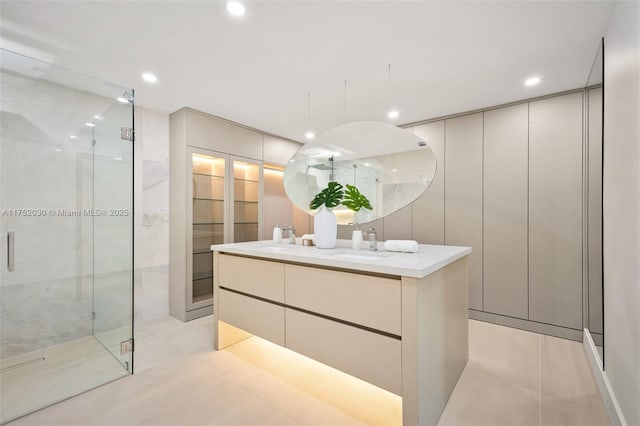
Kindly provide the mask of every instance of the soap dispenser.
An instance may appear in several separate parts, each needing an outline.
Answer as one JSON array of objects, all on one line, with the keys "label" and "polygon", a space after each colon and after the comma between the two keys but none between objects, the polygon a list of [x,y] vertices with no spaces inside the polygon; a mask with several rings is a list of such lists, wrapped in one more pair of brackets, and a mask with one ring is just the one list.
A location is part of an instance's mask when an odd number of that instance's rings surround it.
[{"label": "soap dispenser", "polygon": [[358,223],[355,223],[355,229],[353,230],[352,237],[352,249],[355,250],[359,250],[361,247],[363,240],[363,236]]},{"label": "soap dispenser", "polygon": [[281,243],[283,238],[283,234],[282,229],[279,225],[276,225],[273,231],[273,238],[274,242],[279,243]]}]

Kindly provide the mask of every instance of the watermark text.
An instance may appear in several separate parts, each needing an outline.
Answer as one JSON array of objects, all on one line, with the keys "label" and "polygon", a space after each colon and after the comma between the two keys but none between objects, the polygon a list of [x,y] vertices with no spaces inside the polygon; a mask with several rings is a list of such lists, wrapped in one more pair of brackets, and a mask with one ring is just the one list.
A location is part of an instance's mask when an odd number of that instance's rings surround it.
[{"label": "watermark text", "polygon": [[15,208],[13,209],[2,209],[0,212],[0,216],[5,217],[110,217],[129,216],[131,210],[127,209],[57,209],[51,208],[47,209],[35,208]]}]

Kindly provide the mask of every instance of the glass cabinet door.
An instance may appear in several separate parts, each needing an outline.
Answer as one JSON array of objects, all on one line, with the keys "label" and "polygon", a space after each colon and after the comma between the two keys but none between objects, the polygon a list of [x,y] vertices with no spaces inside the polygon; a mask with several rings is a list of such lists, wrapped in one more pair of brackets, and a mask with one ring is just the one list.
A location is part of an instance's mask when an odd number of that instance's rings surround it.
[{"label": "glass cabinet door", "polygon": [[262,164],[248,160],[233,158],[233,196],[232,215],[233,219],[232,236],[232,241],[236,242],[257,241],[261,233],[261,216],[262,172]]},{"label": "glass cabinet door", "polygon": [[212,304],[213,292],[213,258],[210,246],[214,244],[220,244],[225,242],[225,202],[227,198],[225,180],[225,175],[227,160],[224,155],[217,155],[200,151],[191,150],[189,159],[191,167],[191,195],[192,203],[191,208],[192,228],[190,249],[191,257],[188,267],[192,281],[187,287],[188,310],[200,308]]}]

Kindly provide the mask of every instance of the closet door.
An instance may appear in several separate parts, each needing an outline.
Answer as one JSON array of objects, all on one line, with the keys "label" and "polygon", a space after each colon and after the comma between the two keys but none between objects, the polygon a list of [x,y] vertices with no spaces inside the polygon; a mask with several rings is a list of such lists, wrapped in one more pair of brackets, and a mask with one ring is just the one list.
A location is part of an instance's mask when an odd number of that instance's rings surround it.
[{"label": "closet door", "polygon": [[482,283],[482,169],[483,137],[483,113],[477,113],[447,120],[445,124],[445,236],[445,245],[469,246],[473,249],[470,257],[469,280],[469,308],[477,310],[483,310]]},{"label": "closet door", "polygon": [[484,164],[483,255],[484,311],[525,319],[528,319],[528,273],[527,269],[528,243],[527,205],[528,177],[528,103],[484,112]]},{"label": "closet door", "polygon": [[192,311],[211,306],[213,297],[213,253],[210,248],[211,245],[228,242],[228,233],[226,224],[228,220],[227,207],[229,196],[227,186],[228,155],[202,149],[188,148],[187,171],[188,176],[187,187],[189,201],[187,207],[187,228],[189,232],[187,236],[187,255],[186,270],[187,274],[186,305],[186,311]]},{"label": "closet door", "polygon": [[582,329],[582,156],[583,96],[581,92],[530,102],[529,146],[529,319],[535,321],[577,329]]},{"label": "closet door", "polygon": [[230,229],[230,240],[235,243],[260,240],[262,233],[262,201],[264,189],[263,184],[263,167],[261,162],[239,157],[231,157],[229,163],[233,180],[229,197],[231,210],[229,215],[232,225]]},{"label": "closet door", "polygon": [[428,143],[436,157],[436,173],[430,186],[421,196],[412,203],[412,238],[422,244],[429,244],[444,245],[444,179],[445,175],[444,136],[444,120],[413,127],[413,133]]}]

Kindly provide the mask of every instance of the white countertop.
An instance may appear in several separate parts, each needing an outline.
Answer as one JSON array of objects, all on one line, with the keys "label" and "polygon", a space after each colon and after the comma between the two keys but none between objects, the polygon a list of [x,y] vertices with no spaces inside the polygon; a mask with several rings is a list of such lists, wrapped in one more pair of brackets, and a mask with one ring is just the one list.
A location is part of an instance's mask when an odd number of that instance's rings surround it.
[{"label": "white countertop", "polygon": [[378,243],[379,251],[368,251],[368,242],[363,243],[363,248],[359,250],[352,250],[350,240],[339,240],[336,249],[320,249],[314,246],[302,246],[298,238],[298,244],[277,243],[273,241],[265,241],[212,245],[210,250],[220,252],[278,260],[377,273],[418,278],[421,278],[471,253],[471,247],[428,245],[419,245],[418,253],[405,253],[385,251],[381,250],[383,243]]}]

